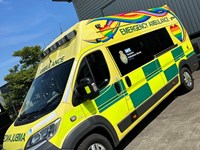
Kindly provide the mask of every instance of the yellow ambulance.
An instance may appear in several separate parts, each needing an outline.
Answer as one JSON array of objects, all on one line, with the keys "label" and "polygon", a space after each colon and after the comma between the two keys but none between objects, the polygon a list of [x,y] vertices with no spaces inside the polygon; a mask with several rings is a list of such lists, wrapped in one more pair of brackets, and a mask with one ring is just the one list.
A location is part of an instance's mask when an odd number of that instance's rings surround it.
[{"label": "yellow ambulance", "polygon": [[42,58],[34,82],[30,88],[18,117],[10,127],[4,137],[3,150],[20,150],[24,149],[29,150],[33,150],[37,149],[42,150],[48,149],[53,150],[61,149],[66,150],[78,149],[79,150],[113,150],[119,143],[133,128],[171,93],[178,88],[183,91],[187,92],[193,89],[194,85],[192,74],[198,68],[199,64],[188,35],[183,25],[178,18],[167,6],[157,8],[97,18],[89,20],[81,21],[58,37],[43,51]]}]

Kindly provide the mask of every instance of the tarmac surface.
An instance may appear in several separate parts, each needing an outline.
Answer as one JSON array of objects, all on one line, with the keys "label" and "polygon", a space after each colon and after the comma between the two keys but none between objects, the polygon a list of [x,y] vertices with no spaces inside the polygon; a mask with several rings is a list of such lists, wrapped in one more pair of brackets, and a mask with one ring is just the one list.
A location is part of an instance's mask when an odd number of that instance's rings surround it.
[{"label": "tarmac surface", "polygon": [[176,96],[178,94],[173,93],[166,99],[153,111],[123,139],[120,144],[116,149],[119,150],[179,150],[200,150],[200,71],[196,71],[198,72],[193,73],[194,81],[195,85],[192,91],[183,95]]},{"label": "tarmac surface", "polygon": [[[166,99],[154,110],[122,140],[120,144],[115,150],[200,150],[200,70],[193,74],[195,84],[194,89],[190,92],[186,94],[177,96],[177,94],[173,93]],[[0,150],[2,149],[1,145],[0,146]]]}]

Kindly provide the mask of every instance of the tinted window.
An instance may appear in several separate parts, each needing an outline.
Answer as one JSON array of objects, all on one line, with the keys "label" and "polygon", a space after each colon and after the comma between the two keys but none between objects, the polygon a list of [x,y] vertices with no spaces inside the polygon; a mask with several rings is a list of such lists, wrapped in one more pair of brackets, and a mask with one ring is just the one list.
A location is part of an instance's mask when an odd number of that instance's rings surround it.
[{"label": "tinted window", "polygon": [[148,62],[152,60],[153,60],[154,57],[152,52],[151,49],[148,49],[142,37],[140,36],[141,37],[134,38],[117,44],[109,47],[109,49],[122,75],[124,75],[139,67]]},{"label": "tinted window", "polygon": [[144,34],[142,37],[145,42],[146,45],[148,49],[152,50],[154,54],[155,55],[170,47],[174,45],[174,44],[166,29],[164,28],[157,30],[147,34]]},{"label": "tinted window", "polygon": [[123,76],[143,65],[148,62],[154,59],[154,55],[155,55],[170,47],[174,45],[173,42],[165,28],[160,29],[140,36],[108,47],[120,71]]}]

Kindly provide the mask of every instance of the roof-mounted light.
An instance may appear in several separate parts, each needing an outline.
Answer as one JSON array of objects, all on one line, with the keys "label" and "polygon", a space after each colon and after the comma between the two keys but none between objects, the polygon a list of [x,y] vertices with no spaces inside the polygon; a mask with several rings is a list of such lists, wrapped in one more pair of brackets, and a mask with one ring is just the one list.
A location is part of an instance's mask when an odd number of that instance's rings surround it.
[{"label": "roof-mounted light", "polygon": [[56,43],[50,47],[50,52],[52,52],[58,48],[57,44]]},{"label": "roof-mounted light", "polygon": [[73,39],[76,35],[77,34],[76,30],[73,30],[73,31],[69,33],[65,36],[67,40],[69,40]]},{"label": "roof-mounted light", "polygon": [[48,55],[52,52],[56,50],[56,49],[69,41],[75,37],[77,33],[76,30],[73,30],[73,31],[64,36],[64,37],[48,48],[44,50],[42,54],[41,55],[42,59],[43,58]]},{"label": "roof-mounted light", "polygon": [[43,52],[44,55],[46,55],[50,54],[51,51],[49,47],[48,49]]},{"label": "roof-mounted light", "polygon": [[66,37],[63,38],[57,42],[59,46],[60,46],[67,42],[68,41],[64,38]]}]

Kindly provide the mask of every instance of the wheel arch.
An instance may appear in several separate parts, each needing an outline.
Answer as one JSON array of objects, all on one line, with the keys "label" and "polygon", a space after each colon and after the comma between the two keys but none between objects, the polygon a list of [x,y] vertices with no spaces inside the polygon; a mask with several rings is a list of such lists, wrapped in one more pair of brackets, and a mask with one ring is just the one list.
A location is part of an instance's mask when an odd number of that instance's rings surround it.
[{"label": "wheel arch", "polygon": [[183,67],[184,67],[188,68],[191,73],[192,73],[192,71],[190,65],[187,60],[182,60],[179,64],[179,74],[180,76],[180,72]]},{"label": "wheel arch", "polygon": [[113,146],[117,146],[119,142],[119,139],[115,130],[108,120],[105,118],[101,116],[93,116],[84,121],[74,128],[67,136],[64,141],[62,148],[65,149],[76,149],[76,148],[81,142],[84,138],[93,133],[97,133],[102,135],[106,137],[110,142]]},{"label": "wheel arch", "polygon": [[183,67],[187,67],[190,71],[192,73],[197,70],[198,70],[199,66],[199,61],[195,53],[194,55],[193,55],[190,57],[186,59],[182,60],[181,61],[179,64],[179,74],[180,72],[180,71]]}]

